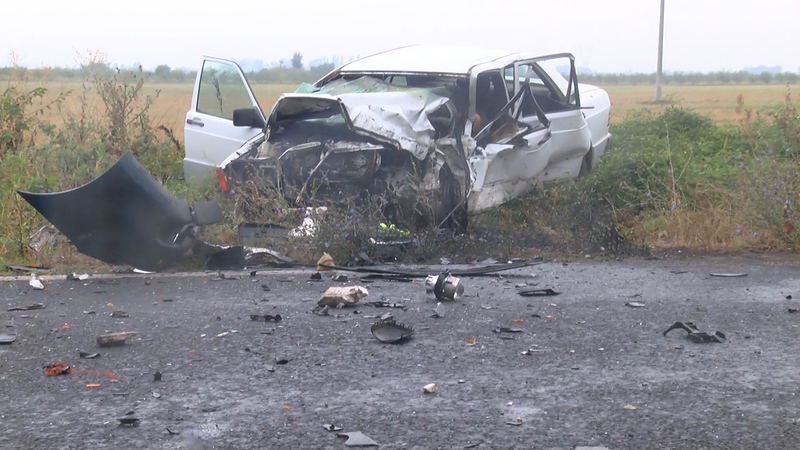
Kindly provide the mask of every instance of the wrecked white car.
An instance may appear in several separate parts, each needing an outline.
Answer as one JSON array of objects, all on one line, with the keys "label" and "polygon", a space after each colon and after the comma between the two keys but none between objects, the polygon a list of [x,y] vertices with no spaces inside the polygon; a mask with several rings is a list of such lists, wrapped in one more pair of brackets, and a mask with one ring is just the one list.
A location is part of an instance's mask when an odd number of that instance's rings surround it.
[{"label": "wrecked white car", "polygon": [[312,85],[303,85],[294,93],[283,94],[265,117],[238,64],[223,59],[205,58],[196,80],[191,107],[186,116],[184,169],[187,179],[204,177],[213,170],[222,189],[235,191],[245,183],[260,182],[277,190],[293,206],[343,206],[359,200],[381,198],[383,214],[394,223],[463,227],[467,216],[501,204],[531,190],[540,181],[579,177],[589,172],[605,150],[610,138],[608,127],[610,103],[607,93],[598,87],[578,83],[573,55],[565,53],[544,56],[473,48],[410,46],[373,55],[341,66]]}]

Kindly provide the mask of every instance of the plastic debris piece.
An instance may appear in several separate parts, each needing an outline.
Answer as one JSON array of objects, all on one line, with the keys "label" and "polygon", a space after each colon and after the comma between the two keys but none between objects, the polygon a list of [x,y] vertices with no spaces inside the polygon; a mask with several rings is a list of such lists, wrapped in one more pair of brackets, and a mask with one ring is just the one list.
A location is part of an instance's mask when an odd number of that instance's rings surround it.
[{"label": "plastic debris piece", "polygon": [[333,424],[323,424],[323,428],[327,431],[340,431],[343,429]]},{"label": "plastic debris piece", "polygon": [[38,290],[44,290],[45,288],[42,282],[37,278],[35,274],[32,274],[30,280],[29,279],[29,284],[33,289]]},{"label": "plastic debris piece", "polygon": [[263,321],[268,322],[270,321],[279,322],[283,319],[281,315],[273,315],[267,314],[261,315],[255,314],[251,314],[250,319],[254,321]]},{"label": "plastic debris piece", "polygon": [[125,318],[130,317],[129,313],[123,310],[115,310],[111,313],[111,317]]},{"label": "plastic debris piece", "polygon": [[227,331],[225,332],[223,332],[216,335],[217,338],[220,338],[225,337],[229,335],[229,332]]},{"label": "plastic debris piece", "polygon": [[517,426],[521,426],[523,423],[523,419],[518,417],[516,420],[506,422],[507,425]]},{"label": "plastic debris piece", "polygon": [[795,313],[800,312],[800,308],[796,307],[790,307],[789,309],[788,307],[788,312],[791,313]]},{"label": "plastic debris piece", "polygon": [[423,387],[423,393],[427,394],[431,394],[435,393],[436,389],[436,385],[435,383],[431,383],[426,385]]},{"label": "plastic debris piece", "polygon": [[747,275],[747,273],[711,273],[710,276],[715,277],[731,278],[748,276]]},{"label": "plastic debris piece", "polygon": [[126,332],[121,332],[105,334],[97,336],[96,341],[98,346],[103,347],[114,346],[118,346],[125,345],[127,339],[138,334],[138,331],[128,331]]},{"label": "plastic debris piece", "polygon": [[436,318],[444,318],[445,316],[445,312],[441,302],[438,302],[436,307],[431,317]]},{"label": "plastic debris piece", "polygon": [[79,351],[79,357],[83,359],[94,359],[101,356],[100,353],[94,353],[83,351]]},{"label": "plastic debris piece", "polygon": [[24,311],[33,310],[44,309],[45,305],[42,303],[32,303],[34,304],[9,307],[6,311]]},{"label": "plastic debris piece", "polygon": [[368,295],[368,291],[365,287],[359,286],[348,286],[344,287],[329,287],[318,301],[318,306],[323,306],[336,307],[340,305],[347,306],[355,305],[360,299]]},{"label": "plastic debris piece", "polygon": [[397,308],[404,309],[407,307],[403,304],[399,303],[394,303],[386,301],[372,301],[370,302],[365,302],[364,304],[375,307]]},{"label": "plastic debris piece", "polygon": [[318,261],[315,269],[319,272],[328,270],[332,270],[331,267],[325,267],[328,266],[335,266],[333,258],[325,251]]},{"label": "plastic debris piece", "polygon": [[345,443],[345,447],[376,447],[380,445],[370,438],[359,431],[355,431],[356,432],[337,433],[337,437],[345,437],[348,439]]},{"label": "plastic debris piece", "polygon": [[641,308],[645,307],[645,304],[640,302],[628,302],[624,305],[634,308]]},{"label": "plastic debris piece", "polygon": [[97,383],[88,383],[84,385],[86,386],[84,387],[89,388],[97,388],[101,386],[101,384]]},{"label": "plastic debris piece", "polygon": [[372,325],[371,330],[372,334],[380,341],[386,343],[397,343],[410,338],[413,334],[413,329],[402,324],[399,324],[392,320],[386,321],[379,321]]},{"label": "plastic debris piece", "polygon": [[68,330],[70,329],[70,325],[67,323],[66,323],[62,325],[61,324],[60,329],[64,330]]},{"label": "plastic debris piece", "polygon": [[518,291],[518,294],[522,296],[549,296],[560,295],[560,292],[557,292],[550,288],[536,288],[532,289],[522,289]]},{"label": "plastic debris piece", "polygon": [[47,376],[55,376],[70,373],[70,366],[64,361],[57,361],[52,364],[44,368],[44,374]]},{"label": "plastic debris piece", "polygon": [[140,419],[132,417],[122,417],[124,418],[119,418],[118,421],[119,421],[121,426],[137,426]]},{"label": "plastic debris piece", "polygon": [[465,341],[468,345],[474,346],[476,343],[476,339],[473,337],[468,337],[470,338],[466,338]]},{"label": "plastic debris piece", "polygon": [[322,279],[321,273],[317,272],[310,274],[310,279],[314,281],[321,281]]},{"label": "plastic debris piece", "polygon": [[13,343],[16,339],[17,335],[14,333],[0,333],[0,345],[5,345]]},{"label": "plastic debris piece", "polygon": [[154,382],[158,382],[162,381],[162,374],[160,371],[155,371],[153,380]]},{"label": "plastic debris piece", "polygon": [[681,329],[687,331],[687,338],[696,343],[723,343],[728,339],[724,333],[718,331],[712,334],[709,334],[705,332],[700,332],[694,323],[690,322],[676,322],[662,333],[665,336],[671,331],[675,329]]},{"label": "plastic debris piece", "polygon": [[347,275],[343,274],[335,274],[331,277],[332,281],[341,282],[347,282],[349,279]]},{"label": "plastic debris piece", "polygon": [[522,329],[516,328],[503,327],[499,327],[492,330],[493,333],[522,333],[523,331]]},{"label": "plastic debris piece", "polygon": [[627,404],[623,406],[623,409],[628,410],[635,410],[639,409],[635,406],[628,404]]}]

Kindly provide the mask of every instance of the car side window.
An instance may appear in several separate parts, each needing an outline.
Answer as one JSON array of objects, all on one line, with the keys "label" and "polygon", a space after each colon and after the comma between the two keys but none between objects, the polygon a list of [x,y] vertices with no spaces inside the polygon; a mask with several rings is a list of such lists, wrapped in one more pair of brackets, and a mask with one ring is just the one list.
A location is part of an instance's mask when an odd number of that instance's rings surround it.
[{"label": "car side window", "polygon": [[233,111],[238,108],[249,108],[254,106],[243,80],[235,66],[226,63],[214,61],[204,61],[198,93],[197,106],[197,111],[206,114],[231,120],[233,119]]}]

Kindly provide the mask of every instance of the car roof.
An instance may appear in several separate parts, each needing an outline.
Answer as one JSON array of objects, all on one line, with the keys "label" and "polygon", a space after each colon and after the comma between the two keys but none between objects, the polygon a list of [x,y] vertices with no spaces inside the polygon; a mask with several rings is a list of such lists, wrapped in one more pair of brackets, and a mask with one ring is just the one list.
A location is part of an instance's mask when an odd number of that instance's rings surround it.
[{"label": "car roof", "polygon": [[390,50],[379,53],[351,62],[340,67],[337,71],[344,73],[386,72],[401,73],[426,73],[467,75],[474,66],[500,60],[504,62],[510,59],[516,59],[526,56],[519,52],[495,49],[451,46],[421,45],[415,45]]}]

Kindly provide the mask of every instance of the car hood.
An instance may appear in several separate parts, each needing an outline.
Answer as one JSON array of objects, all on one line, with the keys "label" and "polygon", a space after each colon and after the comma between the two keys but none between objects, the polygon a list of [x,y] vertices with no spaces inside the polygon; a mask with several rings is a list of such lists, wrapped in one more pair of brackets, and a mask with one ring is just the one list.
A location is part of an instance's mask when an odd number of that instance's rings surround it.
[{"label": "car hood", "polygon": [[447,103],[449,99],[441,88],[410,88],[394,86],[370,77],[362,77],[351,81],[337,80],[319,88],[303,84],[296,93],[281,95],[271,111],[267,122],[270,128],[290,120],[303,120],[311,115],[333,108],[338,108],[345,123],[356,132],[389,143],[398,148],[408,151],[421,161],[427,156],[435,138],[436,132],[429,118],[431,114]]}]

